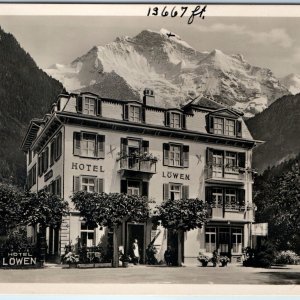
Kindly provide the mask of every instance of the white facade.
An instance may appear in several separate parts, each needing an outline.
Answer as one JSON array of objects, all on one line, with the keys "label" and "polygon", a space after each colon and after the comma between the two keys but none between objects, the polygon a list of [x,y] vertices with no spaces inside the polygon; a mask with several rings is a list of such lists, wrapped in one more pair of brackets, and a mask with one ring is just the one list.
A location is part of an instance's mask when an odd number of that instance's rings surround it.
[{"label": "white facade", "polygon": [[[64,254],[64,247],[71,242],[76,245],[79,238],[89,244],[107,243],[107,229],[87,229],[69,198],[75,191],[81,189],[93,191],[138,193],[147,196],[159,205],[165,198],[198,198],[210,203],[210,218],[208,224],[203,228],[185,233],[183,254],[185,263],[195,263],[199,251],[210,252],[217,248],[223,253],[231,256],[233,261],[240,258],[243,247],[250,246],[250,225],[254,220],[252,201],[252,175],[251,164],[252,150],[256,143],[251,136],[240,114],[205,99],[204,104],[193,102],[180,109],[167,110],[153,106],[154,99],[149,89],[144,96],[144,102],[102,99],[91,93],[60,95],[50,115],[45,116],[44,120],[33,120],[21,147],[27,154],[28,172],[31,190],[36,191],[47,188],[69,201],[71,209],[70,216],[65,219],[59,233],[48,232],[49,254]],[[162,259],[167,243],[171,243],[170,236],[163,228],[153,228],[150,220],[145,224],[124,224],[120,230],[118,239],[120,245],[130,244],[135,235],[140,237],[144,260],[147,246],[156,235],[154,244],[159,251],[158,257]],[[120,156],[132,154],[137,151],[150,153],[159,160],[155,163],[128,158],[120,160]],[[56,143],[55,151],[51,151],[51,144],[55,139]],[[31,170],[36,165],[36,174]],[[28,160],[32,152],[32,160]]]}]

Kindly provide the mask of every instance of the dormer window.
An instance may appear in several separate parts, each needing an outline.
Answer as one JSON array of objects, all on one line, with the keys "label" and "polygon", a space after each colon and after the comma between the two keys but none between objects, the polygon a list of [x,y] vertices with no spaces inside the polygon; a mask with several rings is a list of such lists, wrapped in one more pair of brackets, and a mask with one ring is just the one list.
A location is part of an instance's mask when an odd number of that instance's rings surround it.
[{"label": "dormer window", "polygon": [[181,115],[178,113],[170,113],[170,127],[175,128],[181,128]]},{"label": "dormer window", "polygon": [[129,103],[124,105],[124,115],[123,113],[124,120],[129,120],[127,121],[133,122],[140,123],[145,121],[144,110],[141,105],[133,103]]},{"label": "dormer window", "polygon": [[132,105],[130,105],[129,108],[129,121],[134,122],[140,122],[141,120],[141,107]]},{"label": "dormer window", "polygon": [[171,128],[184,129],[185,129],[185,124],[186,122],[185,115],[180,112],[176,111],[167,111],[165,115],[165,125]]},{"label": "dormer window", "polygon": [[[242,137],[242,122],[238,120],[238,116],[237,116],[226,111],[222,111],[215,115],[212,113],[207,115],[207,131],[210,133],[218,135],[222,135],[234,137]],[[220,114],[223,113],[223,115]]]},{"label": "dormer window", "polygon": [[100,116],[101,114],[101,100],[95,97],[87,95],[79,95],[77,98],[77,112],[80,113],[87,115],[94,116]]},{"label": "dormer window", "polygon": [[96,113],[96,99],[87,97],[85,97],[83,101],[83,113],[89,115],[95,115]]}]

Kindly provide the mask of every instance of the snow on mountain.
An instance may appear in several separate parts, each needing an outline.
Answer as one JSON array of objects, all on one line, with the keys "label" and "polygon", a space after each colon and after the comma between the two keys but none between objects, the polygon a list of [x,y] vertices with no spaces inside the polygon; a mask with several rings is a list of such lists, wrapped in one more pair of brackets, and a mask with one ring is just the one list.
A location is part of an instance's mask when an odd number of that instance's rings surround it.
[{"label": "snow on mountain", "polygon": [[[87,90],[91,89],[100,96],[111,97],[118,89],[118,98],[124,99],[129,96],[133,98],[140,98],[144,87],[152,88],[155,92],[157,104],[163,106],[178,106],[185,102],[188,94],[207,95],[219,102],[243,110],[248,117],[260,112],[278,98],[289,93],[286,87],[280,83],[270,70],[250,65],[240,54],[228,55],[217,49],[210,52],[199,52],[185,42],[176,34],[162,28],[159,32],[144,30],[134,37],[124,37],[118,38],[113,42],[106,45],[92,47],[90,51],[75,60],[70,64],[65,66],[56,64],[45,70],[48,74],[62,82],[69,91]],[[116,86],[116,82],[121,83],[122,88]],[[122,89],[126,90],[122,95]]]},{"label": "snow on mountain", "polygon": [[292,73],[280,79],[281,84],[282,84],[287,87],[290,92],[295,95],[295,94],[300,93],[300,75]]}]

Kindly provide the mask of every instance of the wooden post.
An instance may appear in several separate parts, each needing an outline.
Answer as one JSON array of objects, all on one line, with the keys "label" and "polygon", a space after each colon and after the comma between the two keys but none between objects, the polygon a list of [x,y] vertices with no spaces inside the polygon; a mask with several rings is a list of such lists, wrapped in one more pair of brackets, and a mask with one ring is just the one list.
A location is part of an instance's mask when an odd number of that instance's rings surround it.
[{"label": "wooden post", "polygon": [[117,268],[119,265],[119,256],[117,236],[117,227],[114,227],[113,230],[113,267]]}]

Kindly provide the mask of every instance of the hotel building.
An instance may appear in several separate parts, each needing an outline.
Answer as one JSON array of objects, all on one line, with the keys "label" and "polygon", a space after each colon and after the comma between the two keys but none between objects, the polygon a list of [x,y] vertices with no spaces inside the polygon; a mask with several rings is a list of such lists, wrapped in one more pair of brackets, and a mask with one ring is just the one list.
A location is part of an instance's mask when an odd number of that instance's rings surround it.
[{"label": "hotel building", "polygon": [[[153,91],[146,88],[142,101],[121,100],[102,98],[92,93],[68,94],[59,95],[51,110],[43,119],[32,119],[22,144],[22,150],[27,154],[27,186],[32,191],[46,189],[68,200],[71,208],[69,216],[65,218],[59,230],[49,228],[47,232],[48,254],[58,256],[64,253],[65,245],[81,243],[88,246],[108,243],[111,232],[104,228],[89,228],[75,209],[69,197],[75,192],[81,190],[101,192],[112,192],[142,195],[154,200],[158,206],[164,199],[197,198],[204,200],[209,204],[209,221],[203,228],[185,232],[183,239],[183,258],[185,263],[197,263],[196,258],[199,252],[211,252],[216,248],[223,254],[231,257],[232,262],[239,261],[242,255],[242,248],[251,245],[251,225],[254,220],[254,207],[252,203],[252,194],[253,174],[251,166],[252,150],[258,144],[252,137],[243,120],[241,113],[223,106],[215,101],[202,97],[197,98],[180,108],[161,108],[156,105]],[[155,227],[150,220],[142,224],[124,222],[118,233],[118,245],[130,247],[134,238],[138,239],[142,254],[142,260],[145,261],[146,249],[152,240],[158,250],[157,257],[163,259],[163,254],[168,244],[173,243],[172,233],[159,226]],[[142,152],[154,156],[157,160],[143,160],[136,158],[133,154]],[[35,227],[27,233],[35,237]]]}]

